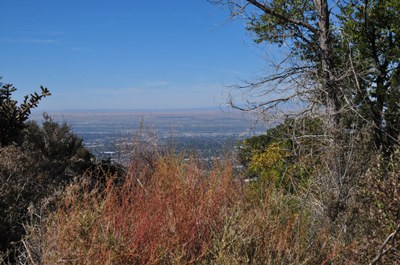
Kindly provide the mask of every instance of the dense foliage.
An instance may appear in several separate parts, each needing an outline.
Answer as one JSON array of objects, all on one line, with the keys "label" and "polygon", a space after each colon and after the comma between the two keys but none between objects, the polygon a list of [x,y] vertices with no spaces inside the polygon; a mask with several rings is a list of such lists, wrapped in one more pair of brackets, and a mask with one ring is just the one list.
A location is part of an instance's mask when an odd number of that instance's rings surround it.
[{"label": "dense foliage", "polygon": [[68,125],[55,123],[48,115],[44,115],[44,122],[40,125],[33,121],[27,121],[31,108],[36,107],[40,99],[50,94],[46,89],[42,89],[42,96],[34,93],[28,102],[26,96],[24,103],[18,107],[16,101],[11,98],[11,93],[16,90],[10,85],[5,85],[1,91],[4,95],[0,111],[1,128],[0,169],[0,251],[5,251],[12,242],[17,243],[24,233],[23,223],[27,220],[27,212],[30,205],[37,205],[43,199],[49,196],[69,182],[76,176],[81,174],[92,165],[90,152],[83,145],[82,140],[73,133]]},{"label": "dense foliage", "polygon": [[[398,16],[400,9],[398,1],[389,1],[347,0],[332,2],[327,0],[291,1],[271,0],[267,1],[245,0],[209,0],[230,6],[232,14],[244,18],[248,30],[252,32],[256,43],[268,43],[280,47],[282,55],[278,62],[272,62],[276,67],[276,71],[269,71],[267,75],[238,87],[246,90],[247,110],[264,111],[277,108],[283,103],[294,100],[304,102],[308,110],[321,113],[321,108],[326,111],[333,126],[338,127],[363,129],[368,128],[373,131],[373,144],[389,156],[394,146],[399,144],[400,110],[399,98],[400,94],[399,80],[400,76],[400,46]],[[337,138],[335,130],[328,132]]]},{"label": "dense foliage", "polygon": [[4,251],[11,242],[17,242],[24,233],[23,223],[26,221],[26,215],[29,206],[38,204],[44,198],[51,195],[56,191],[72,180],[74,176],[81,174],[92,165],[90,159],[92,156],[89,152],[82,144],[82,140],[72,133],[70,129],[67,125],[60,125],[47,118],[41,127],[34,122],[28,122],[25,126],[23,133],[23,138],[20,145],[9,145],[0,149],[0,240],[0,249]]},{"label": "dense foliage", "polygon": [[0,147],[8,145],[14,142],[17,142],[21,140],[21,134],[26,125],[25,124],[33,108],[37,107],[38,103],[45,97],[51,95],[47,88],[41,87],[41,94],[35,93],[29,96],[25,96],[24,101],[20,106],[17,105],[17,101],[11,98],[12,94],[17,89],[10,84],[2,85],[0,82]]}]

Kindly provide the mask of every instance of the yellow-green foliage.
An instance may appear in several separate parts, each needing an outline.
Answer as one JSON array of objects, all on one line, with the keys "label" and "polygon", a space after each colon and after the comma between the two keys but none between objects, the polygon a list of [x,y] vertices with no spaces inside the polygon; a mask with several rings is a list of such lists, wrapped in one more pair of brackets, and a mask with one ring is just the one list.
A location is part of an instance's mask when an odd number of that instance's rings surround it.
[{"label": "yellow-green foliage", "polygon": [[291,154],[287,148],[285,148],[284,144],[280,143],[271,143],[265,151],[263,152],[258,151],[252,155],[250,164],[249,168],[255,171],[260,172],[264,175],[265,174],[269,175],[272,182],[277,182],[281,171],[286,168],[287,161],[291,156]]},{"label": "yellow-green foliage", "polygon": [[286,178],[285,174],[288,165],[287,161],[290,157],[290,152],[284,148],[283,144],[279,143],[271,143],[265,151],[258,150],[252,154],[248,168],[250,175],[258,179],[250,184],[249,193],[250,197],[263,200],[265,195],[266,190],[268,186],[281,187],[286,185],[284,183]]},{"label": "yellow-green foliage", "polygon": [[288,149],[286,144],[281,142],[274,142],[267,147],[265,151],[257,151],[251,157],[248,169],[249,169],[251,175],[255,176],[258,180],[252,184],[253,188],[265,190],[266,186],[271,186],[275,188],[291,191],[296,190],[300,186],[304,186],[304,182],[307,178],[307,166],[294,159],[294,157],[290,149]]}]

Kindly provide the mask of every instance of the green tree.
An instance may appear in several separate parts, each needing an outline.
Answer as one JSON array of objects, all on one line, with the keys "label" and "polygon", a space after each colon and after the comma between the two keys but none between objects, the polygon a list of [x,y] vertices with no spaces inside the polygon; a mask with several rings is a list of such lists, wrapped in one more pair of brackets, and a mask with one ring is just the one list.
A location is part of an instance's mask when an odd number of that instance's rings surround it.
[{"label": "green tree", "polygon": [[[277,63],[275,72],[254,82],[250,81],[237,86],[241,89],[249,89],[247,107],[235,104],[233,95],[230,100],[234,107],[245,110],[258,110],[263,112],[283,106],[282,103],[298,100],[305,102],[305,110],[326,110],[332,127],[344,126],[348,128],[359,125],[372,127],[374,141],[377,148],[386,151],[390,150],[394,144],[398,144],[400,120],[400,108],[399,99],[400,51],[398,15],[400,11],[400,3],[395,0],[384,1],[374,0],[342,0],[333,2],[326,0],[301,1],[295,0],[269,0],[265,1],[247,0],[209,0],[215,3],[226,5],[230,8],[232,16],[242,16],[245,20],[249,31],[253,33],[256,43],[268,43],[282,49],[282,60]],[[333,133],[333,137],[340,138],[338,134]]]},{"label": "green tree", "polygon": [[20,141],[22,132],[25,127],[26,127],[25,122],[28,118],[33,108],[37,107],[39,102],[45,97],[51,95],[47,88],[41,87],[41,95],[35,92],[29,96],[25,96],[22,104],[18,106],[16,100],[12,99],[12,93],[18,90],[11,84],[0,85],[0,147],[8,145],[14,142]]},{"label": "green tree", "polygon": [[341,6],[342,13],[341,17],[343,41],[348,43],[350,55],[353,59],[355,86],[352,99],[358,113],[362,118],[363,123],[371,124],[374,131],[374,141],[376,146],[386,151],[393,150],[393,146],[398,143],[400,124],[400,43],[399,35],[400,29],[398,18],[400,11],[400,1],[392,0],[383,1],[375,0],[368,0],[356,1],[352,0]]}]

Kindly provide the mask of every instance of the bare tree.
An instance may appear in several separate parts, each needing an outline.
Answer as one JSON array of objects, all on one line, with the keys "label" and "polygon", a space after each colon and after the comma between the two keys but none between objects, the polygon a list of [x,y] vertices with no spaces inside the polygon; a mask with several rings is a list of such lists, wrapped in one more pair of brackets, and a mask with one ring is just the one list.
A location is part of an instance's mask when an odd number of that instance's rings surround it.
[{"label": "bare tree", "polygon": [[342,105],[341,92],[337,80],[337,67],[334,60],[333,41],[334,33],[331,16],[335,6],[329,7],[328,0],[298,1],[286,1],[226,0],[210,0],[211,2],[228,6],[232,17],[243,17],[247,24],[247,29],[255,33],[257,43],[265,41],[277,45],[287,52],[278,63],[274,64],[276,71],[270,75],[254,82],[248,82],[234,86],[246,95],[246,107],[236,103],[234,94],[230,98],[230,102],[233,107],[243,110],[257,110],[264,113],[268,110],[277,108],[284,103],[295,100],[299,100],[306,103],[308,110],[322,107],[327,110],[335,125],[339,124]]},{"label": "bare tree", "polygon": [[[303,111],[320,110],[329,117],[332,136],[338,138],[335,134],[346,119],[348,129],[351,123],[363,124],[373,128],[374,145],[390,155],[394,145],[399,145],[400,128],[400,104],[398,99],[400,94],[400,44],[397,33],[400,29],[397,16],[400,8],[396,0],[381,1],[375,0],[339,0],[335,1],[319,0],[298,1],[294,0],[209,0],[210,2],[228,7],[232,18],[241,17],[246,23],[246,28],[254,34],[256,43],[266,42],[280,47],[282,52],[279,61],[273,64],[275,71],[262,76],[259,80],[247,81],[235,85],[229,98],[229,102],[233,107],[248,111],[258,111],[263,114],[272,109],[276,109],[288,102],[302,101]],[[244,104],[236,99],[239,95],[244,97]],[[350,113],[352,121],[346,113]]]}]

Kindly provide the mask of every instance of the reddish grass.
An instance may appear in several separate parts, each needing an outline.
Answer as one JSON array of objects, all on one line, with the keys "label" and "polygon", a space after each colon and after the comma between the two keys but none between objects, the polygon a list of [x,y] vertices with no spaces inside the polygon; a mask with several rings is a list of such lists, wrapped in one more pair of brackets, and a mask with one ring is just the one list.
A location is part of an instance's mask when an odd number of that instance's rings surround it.
[{"label": "reddish grass", "polygon": [[159,157],[151,168],[141,162],[133,161],[129,172],[120,186],[115,186],[113,178],[108,179],[105,190],[94,189],[90,190],[87,182],[81,182],[69,187],[64,203],[51,218],[47,226],[47,248],[42,255],[51,263],[61,259],[69,262],[85,264],[95,263],[110,264],[108,263],[121,264],[192,263],[204,258],[208,254],[213,235],[221,229],[225,212],[238,198],[237,182],[233,181],[233,174],[229,162],[223,165],[216,165],[211,171],[206,171],[194,159],[183,163],[180,158]]},{"label": "reddish grass", "polygon": [[144,153],[137,152],[124,179],[117,179],[111,176],[103,183],[94,188],[89,180],[82,180],[68,187],[60,205],[47,219],[35,235],[31,234],[32,242],[41,242],[35,248],[41,264],[71,263],[76,264],[236,264],[318,264],[335,262],[340,263],[344,247],[331,238],[328,229],[309,212],[307,206],[303,211],[300,199],[282,191],[267,187],[263,201],[249,196],[245,189],[234,175],[230,160],[216,161],[211,169],[204,167],[196,158],[185,162],[181,157],[170,154],[162,155],[148,150]]}]

